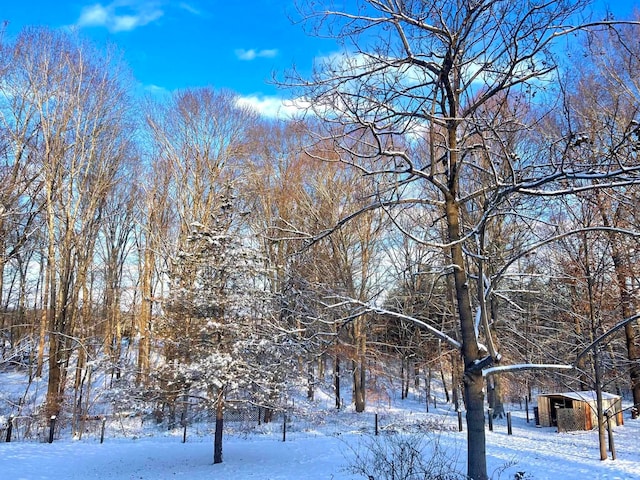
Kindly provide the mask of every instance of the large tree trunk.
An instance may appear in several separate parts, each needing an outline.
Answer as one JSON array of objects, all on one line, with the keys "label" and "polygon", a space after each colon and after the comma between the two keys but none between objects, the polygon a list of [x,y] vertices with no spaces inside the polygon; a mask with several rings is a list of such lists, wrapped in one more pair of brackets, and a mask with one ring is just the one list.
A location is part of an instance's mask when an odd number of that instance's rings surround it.
[{"label": "large tree trunk", "polygon": [[151,245],[146,246],[142,267],[140,312],[137,325],[139,337],[138,356],[137,384],[142,385],[146,384],[148,379],[150,368],[149,362],[151,341],[150,336],[150,326],[151,322],[153,301],[152,302],[153,289],[152,282],[155,257]]},{"label": "large tree trunk", "polygon": [[[460,223],[459,208],[456,202],[454,189],[447,197],[445,206],[451,257],[453,268],[454,281],[462,341],[462,355],[465,369],[464,378],[464,388],[466,409],[467,435],[468,449],[467,447],[468,476],[474,480],[487,480],[485,427],[484,410],[484,381],[481,369],[476,367],[474,362],[480,358],[469,294],[469,287],[460,238]],[[451,129],[449,141],[451,150],[450,155],[455,155],[456,131]]]},{"label": "large tree trunk", "polygon": [[47,387],[46,406],[45,414],[47,418],[59,415],[61,406],[61,397],[60,386],[62,382],[62,373],[61,371],[62,361],[60,357],[60,343],[57,335],[49,333],[49,356],[48,360],[49,370]]}]

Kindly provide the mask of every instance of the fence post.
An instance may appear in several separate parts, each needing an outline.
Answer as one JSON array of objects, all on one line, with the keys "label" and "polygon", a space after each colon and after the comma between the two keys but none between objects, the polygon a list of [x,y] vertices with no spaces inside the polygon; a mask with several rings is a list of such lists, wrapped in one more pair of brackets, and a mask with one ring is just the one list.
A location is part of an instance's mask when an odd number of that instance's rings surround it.
[{"label": "fence post", "polygon": [[54,415],[52,415],[50,419],[50,426],[48,443],[53,443],[54,437],[54,433],[56,420],[56,416]]},{"label": "fence post", "polygon": [[506,416],[507,418],[507,425],[508,435],[512,435],[512,423],[511,412],[507,412]]},{"label": "fence post", "polygon": [[282,441],[285,442],[286,440],[287,422],[287,416],[285,412],[283,415],[283,436]]},{"label": "fence post", "polygon": [[488,411],[488,423],[489,431],[493,431],[493,418],[492,413],[493,415],[493,409],[489,408]]},{"label": "fence post", "polygon": [[528,423],[530,422],[529,411],[529,405],[528,398],[525,394],[525,400],[526,418],[526,422]]},{"label": "fence post", "polygon": [[463,430],[462,413],[459,409],[457,412],[458,422],[458,426],[459,432],[462,432]]},{"label": "fence post", "polygon": [[106,418],[104,415],[102,418],[101,430],[100,443],[101,445],[104,441],[104,437],[106,424]]},{"label": "fence post", "polygon": [[378,414],[379,413],[375,413],[375,436],[378,436],[379,432]]},{"label": "fence post", "polygon": [[11,442],[12,431],[13,425],[13,417],[9,417],[8,420],[8,425],[6,435],[6,442],[9,443]]}]

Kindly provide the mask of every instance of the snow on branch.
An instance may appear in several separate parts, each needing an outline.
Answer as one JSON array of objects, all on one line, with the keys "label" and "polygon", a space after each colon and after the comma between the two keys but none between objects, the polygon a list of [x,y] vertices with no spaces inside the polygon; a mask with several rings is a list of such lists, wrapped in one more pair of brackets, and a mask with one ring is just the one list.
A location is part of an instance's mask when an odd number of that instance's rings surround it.
[{"label": "snow on branch", "polygon": [[630,317],[625,319],[620,322],[603,334],[596,339],[588,346],[577,356],[576,363],[590,351],[608,337],[628,324],[640,318],[640,313],[636,313]]},{"label": "snow on branch", "polygon": [[371,305],[367,303],[353,299],[347,299],[345,303],[355,304],[360,306],[371,312],[381,315],[386,315],[394,318],[408,321],[413,323],[419,327],[424,329],[431,333],[438,338],[448,343],[455,348],[460,349],[461,347],[461,343],[434,327],[425,322],[413,317],[376,306]]},{"label": "snow on branch", "polygon": [[503,373],[520,370],[571,370],[575,368],[575,367],[571,365],[555,364],[514,364],[516,365],[499,366],[487,368],[482,371],[483,376],[499,373]]}]

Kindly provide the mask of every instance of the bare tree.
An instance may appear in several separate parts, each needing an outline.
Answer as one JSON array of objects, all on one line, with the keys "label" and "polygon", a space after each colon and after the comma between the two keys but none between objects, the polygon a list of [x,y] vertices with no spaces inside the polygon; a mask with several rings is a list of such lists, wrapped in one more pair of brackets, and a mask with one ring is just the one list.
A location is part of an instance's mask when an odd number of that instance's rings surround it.
[{"label": "bare tree", "polygon": [[132,130],[127,120],[128,104],[123,85],[123,70],[112,57],[98,55],[91,47],[72,35],[33,28],[20,33],[12,48],[17,75],[14,92],[22,98],[25,124],[37,124],[30,139],[34,147],[29,158],[31,167],[38,172],[38,180],[42,185],[42,200],[47,246],[44,295],[49,350],[47,408],[48,414],[58,414],[62,407],[67,369],[75,345],[73,339],[79,322],[89,322],[86,316],[90,313],[89,276],[104,203],[114,185],[122,161],[128,154]]},{"label": "bare tree", "polygon": [[[0,331],[7,332],[11,345],[17,344],[14,334],[19,326],[25,322],[24,309],[26,300],[27,276],[26,268],[36,249],[37,232],[42,225],[42,219],[39,215],[43,206],[41,193],[42,183],[39,173],[30,167],[37,151],[39,139],[36,107],[29,100],[28,83],[16,57],[18,53],[12,44],[4,41],[3,32],[0,32],[0,143],[0,226],[0,303],[4,311],[0,325]],[[20,284],[18,295],[9,295],[12,291],[16,294],[16,287],[4,285],[6,269],[12,262],[17,264],[14,277]],[[8,312],[9,308],[18,311],[14,319]]]},{"label": "bare tree", "polygon": [[[623,157],[629,161],[637,161],[640,129],[640,98],[638,92],[638,73],[640,69],[640,50],[633,39],[636,34],[634,29],[627,27],[619,30],[603,31],[590,35],[574,63],[574,92],[568,103],[573,129],[582,135],[582,152],[584,161],[597,164],[601,152],[605,151],[616,158]],[[592,198],[600,215],[600,224],[607,232],[614,271],[613,278],[618,291],[621,317],[627,319],[632,317],[637,306],[633,299],[637,286],[633,279],[638,276],[634,252],[637,239],[629,235],[628,231],[637,231],[633,221],[638,194],[638,186],[625,186],[609,192],[596,192]],[[624,327],[630,382],[634,403],[640,405],[640,335],[637,322],[629,322]],[[593,59],[593,65],[586,66],[581,60],[586,55]]]},{"label": "bare tree", "polygon": [[122,342],[125,335],[131,336],[130,328],[125,327],[122,316],[125,309],[123,303],[123,294],[128,282],[131,288],[134,284],[134,280],[126,270],[133,271],[133,263],[134,237],[139,204],[138,200],[141,189],[132,179],[138,177],[138,169],[132,164],[127,168],[123,168],[123,173],[129,174],[124,178],[120,178],[109,199],[105,204],[98,252],[102,268],[103,298],[102,302],[104,323],[101,331],[104,342],[104,352],[110,358],[112,365],[112,377],[120,378],[122,363]]},{"label": "bare tree", "polygon": [[[378,199],[370,206],[391,209],[411,204],[419,208],[434,208],[444,224],[459,321],[468,429],[468,476],[476,480],[487,479],[483,406],[483,368],[495,361],[497,353],[490,343],[485,347],[479,339],[480,325],[476,320],[471,297],[474,293],[463,243],[479,232],[486,218],[513,195],[559,195],[567,191],[566,184],[576,182],[592,189],[597,178],[599,189],[617,174],[633,182],[638,166],[604,157],[596,175],[590,166],[568,161],[571,131],[562,142],[548,143],[542,138],[535,156],[524,158],[507,143],[495,138],[498,149],[488,148],[488,141],[501,131],[493,124],[496,108],[503,103],[516,119],[537,94],[544,98],[545,88],[554,77],[557,63],[552,52],[559,39],[590,25],[572,25],[588,2],[583,1],[532,3],[499,0],[479,2],[470,0],[425,2],[420,1],[362,0],[343,10],[309,6],[301,11],[314,33],[339,39],[345,51],[319,62],[310,80],[293,75],[287,83],[300,88],[300,95],[315,113],[329,123],[329,134],[343,151],[342,160],[378,180]],[[465,215],[477,197],[485,197],[484,214],[472,222]],[[434,239],[413,237],[417,241],[431,243]],[[492,334],[483,325],[486,339]],[[521,99],[507,106],[515,96]],[[472,181],[479,174],[483,182]],[[354,211],[345,221],[359,214]]]},{"label": "bare tree", "polygon": [[[284,322],[299,333],[299,339],[307,345],[307,358],[302,362],[307,366],[308,396],[313,397],[316,363],[330,347],[333,351],[334,381],[337,408],[342,404],[339,378],[340,361],[347,359],[352,363],[355,408],[358,413],[365,410],[367,337],[368,325],[366,314],[350,316],[350,312],[331,310],[327,305],[345,296],[365,301],[372,300],[380,263],[379,248],[384,229],[383,216],[378,212],[372,211],[304,251],[303,246],[309,237],[332,228],[346,209],[355,204],[365,205],[372,188],[369,182],[339,162],[317,162],[314,157],[320,153],[325,158],[333,144],[315,145],[313,154],[303,150],[312,139],[308,131],[314,128],[313,122],[293,122],[285,125],[264,125],[270,134],[262,135],[268,139],[256,153],[255,167],[249,177],[255,207],[260,213],[258,230],[263,232],[268,256],[274,266],[275,282],[282,300]],[[320,374],[323,366],[321,360],[317,367]]]}]

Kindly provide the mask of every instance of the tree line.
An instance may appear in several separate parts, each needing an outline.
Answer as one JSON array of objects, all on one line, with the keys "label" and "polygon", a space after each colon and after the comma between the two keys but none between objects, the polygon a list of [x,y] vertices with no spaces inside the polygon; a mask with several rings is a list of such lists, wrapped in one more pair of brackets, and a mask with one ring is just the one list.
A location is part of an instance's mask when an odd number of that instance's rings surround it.
[{"label": "tree line", "polygon": [[[170,423],[193,408],[212,408],[216,415],[216,462],[222,461],[223,411],[231,400],[262,406],[268,413],[283,407],[290,390],[303,381],[311,400],[319,382],[331,378],[337,409],[351,398],[356,412],[364,411],[379,372],[397,369],[403,399],[412,388],[429,388],[432,375],[439,375],[456,403],[467,409],[470,479],[487,479],[484,442],[484,388],[496,413],[506,395],[528,395],[545,381],[576,389],[616,389],[640,404],[640,345],[637,317],[638,184],[640,128],[636,25],[612,20],[578,21],[586,2],[491,2],[364,1],[357,11],[300,10],[313,34],[334,36],[348,47],[348,55],[331,57],[308,78],[290,70],[282,82],[309,105],[305,116],[286,120],[266,119],[239,103],[235,93],[207,88],[181,90],[161,99],[135,96],[131,77],[115,52],[100,50],[75,34],[31,27],[0,43],[0,327],[3,368],[19,365],[31,380],[46,377],[47,399],[34,414],[67,416],[76,429],[94,406],[96,377],[104,375],[115,405],[151,409]],[[491,375],[492,366],[573,366],[572,374],[531,371]],[[339,380],[349,374],[353,395],[345,395]],[[26,408],[23,399],[9,399],[12,411]]]}]

